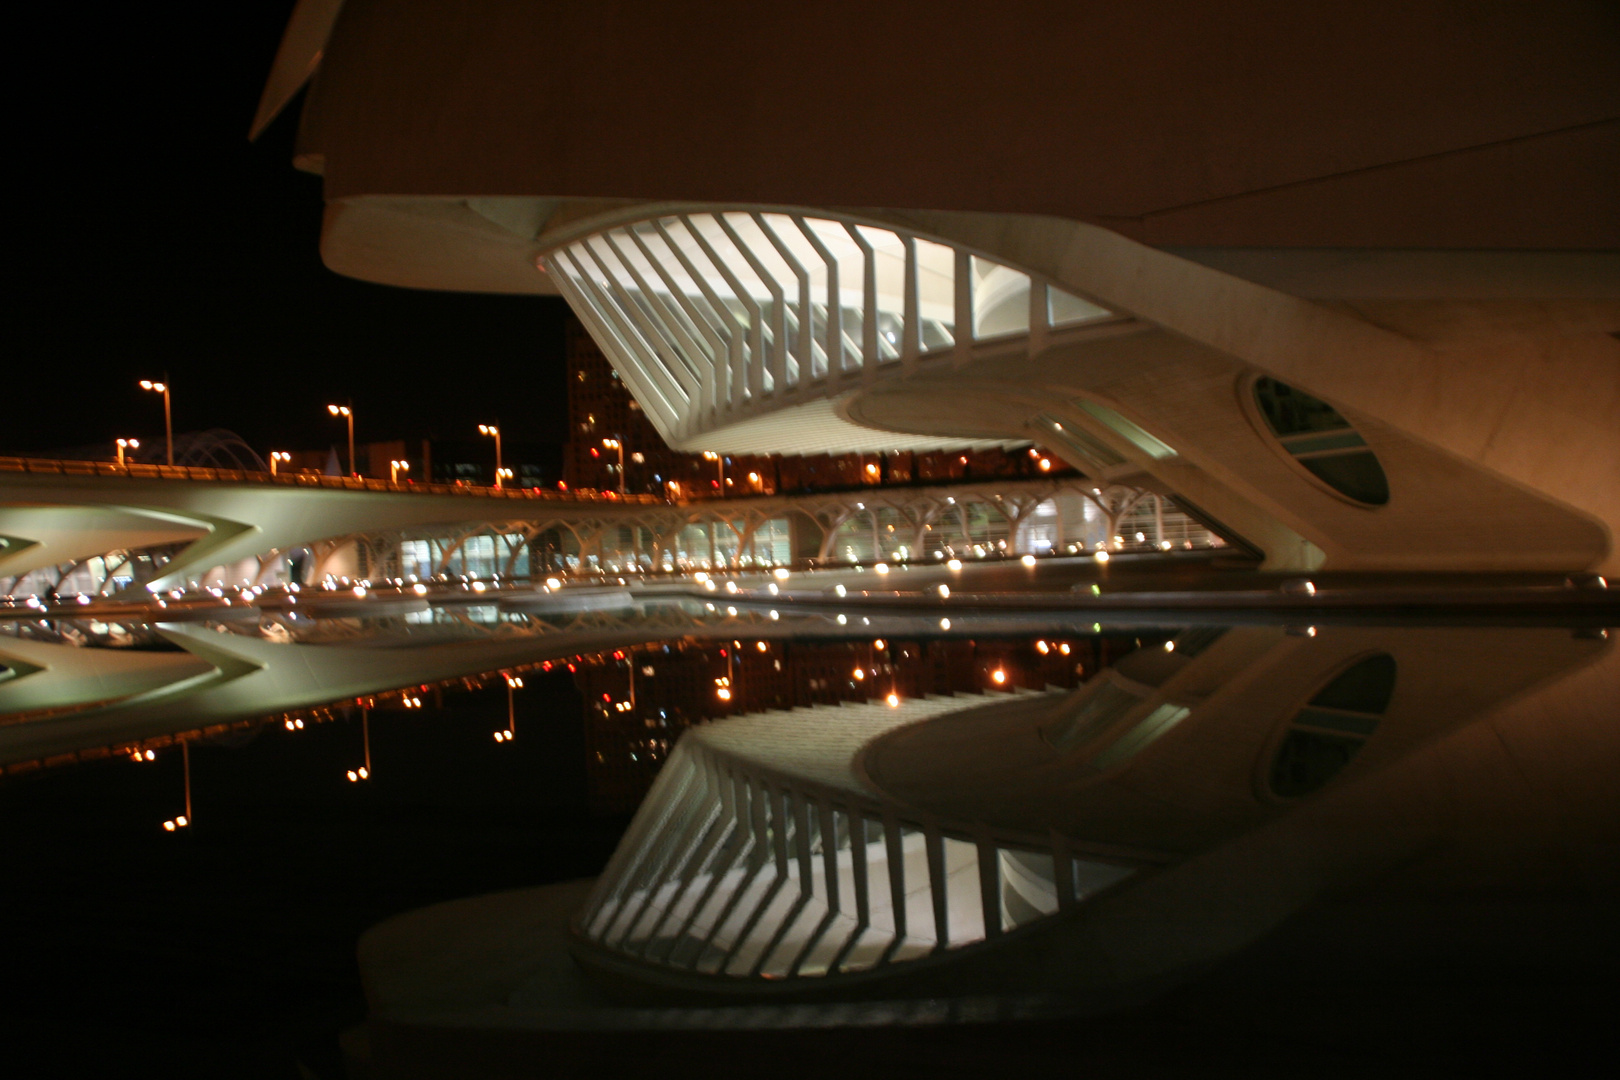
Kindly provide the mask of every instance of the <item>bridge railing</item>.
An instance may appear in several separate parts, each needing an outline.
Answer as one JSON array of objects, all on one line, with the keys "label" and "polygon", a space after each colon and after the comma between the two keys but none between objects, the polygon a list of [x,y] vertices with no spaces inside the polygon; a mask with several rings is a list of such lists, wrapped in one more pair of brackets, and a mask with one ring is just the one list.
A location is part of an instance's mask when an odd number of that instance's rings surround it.
[{"label": "bridge railing", "polygon": [[396,493],[474,496],[486,498],[665,505],[666,501],[662,496],[611,492],[562,492],[536,488],[497,488],[462,484],[422,483],[402,483],[362,477],[337,477],[305,473],[270,474],[262,471],[132,463],[122,465],[112,462],[0,457],[0,472],[74,476],[119,477],[229,483],[244,483]]}]

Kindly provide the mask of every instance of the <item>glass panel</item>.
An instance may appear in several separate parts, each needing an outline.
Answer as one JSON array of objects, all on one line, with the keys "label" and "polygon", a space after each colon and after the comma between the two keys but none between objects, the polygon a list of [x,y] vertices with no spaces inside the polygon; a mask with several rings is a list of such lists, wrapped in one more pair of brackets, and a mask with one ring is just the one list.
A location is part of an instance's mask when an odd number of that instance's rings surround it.
[{"label": "glass panel", "polygon": [[1060,720],[1046,730],[1047,739],[1058,749],[1065,750],[1085,742],[1102,733],[1119,720],[1143,699],[1104,677],[1090,697],[1085,700],[1073,714]]},{"label": "glass panel", "polygon": [[1390,495],[1387,478],[1374,454],[1370,451],[1356,453],[1308,458],[1299,461],[1303,466],[1329,486],[1352,499],[1371,505],[1386,505]]},{"label": "glass panel", "polygon": [[1114,864],[1075,859],[1073,866],[1073,877],[1074,895],[1077,900],[1082,900],[1130,876],[1133,871],[1131,868]]},{"label": "glass panel", "polygon": [[1106,406],[1084,399],[1077,399],[1074,404],[1152,458],[1163,459],[1177,456],[1176,450],[1150,434],[1138,425]]},{"label": "glass panel", "polygon": [[916,250],[920,328],[920,346],[923,353],[955,346],[955,252],[950,247],[919,239],[914,242]]},{"label": "glass panel", "polygon": [[1029,329],[1029,300],[1030,278],[1024,273],[975,256],[970,261],[973,291],[974,338],[983,338],[1027,333]]},{"label": "glass panel", "polygon": [[1374,716],[1363,716],[1308,707],[1300,712],[1293,721],[1295,725],[1302,725],[1331,732],[1352,735],[1364,738],[1370,735],[1377,725],[1379,719]]},{"label": "glass panel", "polygon": [[1110,317],[1111,312],[1091,302],[1063,291],[1048,287],[1048,308],[1050,323],[1053,328],[1058,328]]},{"label": "glass panel", "polygon": [[856,226],[856,230],[872,249],[876,273],[878,346],[881,360],[898,359],[904,329],[905,263],[906,259],[905,244],[901,237],[890,231],[866,226]]},{"label": "glass panel", "polygon": [[979,847],[975,843],[942,837],[944,859],[948,946],[954,948],[984,940],[986,936],[979,866]]},{"label": "glass panel", "polygon": [[1058,905],[1053,856],[1048,852],[1030,852],[1003,849],[998,854],[1002,930],[1008,930],[1056,912]]},{"label": "glass panel", "polygon": [[1189,708],[1171,703],[1164,703],[1153,710],[1115,743],[1092,760],[1094,765],[1101,770],[1129,759],[1163,735],[1191,713]]},{"label": "glass panel", "polygon": [[1393,657],[1387,654],[1379,654],[1357,662],[1330,682],[1311,699],[1311,704],[1328,708],[1380,715],[1386,711],[1393,692],[1398,667]]},{"label": "glass panel", "polygon": [[1365,443],[1358,433],[1350,431],[1323,434],[1311,433],[1287,437],[1282,441],[1292,454],[1299,456],[1329,451],[1339,451],[1364,447]]},{"label": "glass panel", "polygon": [[1256,381],[1254,391],[1256,400],[1273,431],[1280,437],[1307,432],[1336,430],[1350,427],[1348,421],[1331,406],[1322,401],[1269,377],[1263,377]]},{"label": "glass panel", "polygon": [[1337,736],[1296,729],[1289,731],[1282,742],[1272,768],[1270,783],[1273,793],[1285,798],[1298,798],[1315,791],[1323,786],[1345,767],[1363,745],[1363,739],[1347,736]]}]

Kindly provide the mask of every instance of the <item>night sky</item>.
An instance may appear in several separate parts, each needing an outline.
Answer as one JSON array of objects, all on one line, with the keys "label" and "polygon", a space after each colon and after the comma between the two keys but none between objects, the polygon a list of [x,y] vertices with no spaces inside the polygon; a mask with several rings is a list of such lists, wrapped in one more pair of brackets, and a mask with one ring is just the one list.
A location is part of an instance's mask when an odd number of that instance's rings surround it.
[{"label": "night sky", "polygon": [[322,183],[290,165],[301,96],[255,144],[246,135],[292,3],[288,0],[245,0],[222,8],[198,3],[97,7],[38,5],[18,13],[11,40],[33,56],[15,76],[11,136],[14,197],[10,225],[13,271],[3,366],[10,398],[0,433],[0,454],[35,453],[128,437],[161,438],[162,403],[136,386],[141,378],[172,378],[176,432],[226,427],[257,449],[313,449],[342,440],[324,404],[353,398],[359,441],[470,435],[479,423],[498,418],[509,439],[563,440],[562,300],[427,293],[356,282],[324,269],[318,255]]}]

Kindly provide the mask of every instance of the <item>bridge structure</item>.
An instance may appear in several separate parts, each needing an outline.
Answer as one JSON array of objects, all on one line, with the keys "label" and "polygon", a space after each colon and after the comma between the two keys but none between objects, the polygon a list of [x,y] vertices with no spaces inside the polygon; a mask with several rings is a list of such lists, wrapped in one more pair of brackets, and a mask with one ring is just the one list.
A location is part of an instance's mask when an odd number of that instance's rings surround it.
[{"label": "bridge structure", "polygon": [[895,562],[1106,550],[1202,550],[1225,542],[1165,495],[1128,482],[1100,482],[1074,477],[675,502],[644,495],[573,495],[543,491],[401,484],[347,478],[285,477],[242,471],[0,459],[0,594],[17,598],[135,594],[204,588],[247,588],[335,579],[526,578],[556,573],[674,572],[777,565]]}]

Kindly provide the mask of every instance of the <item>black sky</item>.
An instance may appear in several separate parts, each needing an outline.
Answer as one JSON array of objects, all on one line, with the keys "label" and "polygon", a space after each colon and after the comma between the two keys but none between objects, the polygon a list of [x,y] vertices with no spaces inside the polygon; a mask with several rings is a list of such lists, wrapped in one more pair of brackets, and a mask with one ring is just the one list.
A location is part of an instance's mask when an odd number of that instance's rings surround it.
[{"label": "black sky", "polygon": [[320,447],[342,438],[323,408],[331,400],[354,399],[360,440],[469,435],[479,423],[499,418],[509,438],[561,441],[564,424],[561,377],[563,304],[560,300],[425,293],[355,282],[324,269],[318,255],[321,181],[292,169],[291,154],[300,99],[254,144],[245,135],[292,4],[286,0],[248,0],[232,5],[42,6],[20,16],[15,41],[33,43],[12,93],[12,282],[2,367],[10,399],[0,423],[0,455],[162,434],[161,404],[135,384],[168,371],[173,382],[176,431],[228,427],[258,449]]}]

